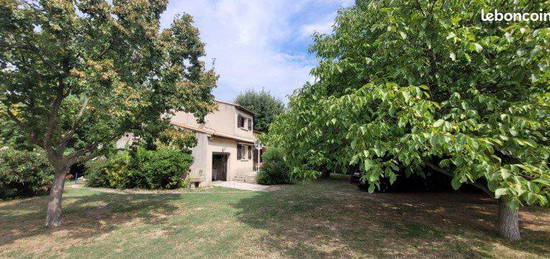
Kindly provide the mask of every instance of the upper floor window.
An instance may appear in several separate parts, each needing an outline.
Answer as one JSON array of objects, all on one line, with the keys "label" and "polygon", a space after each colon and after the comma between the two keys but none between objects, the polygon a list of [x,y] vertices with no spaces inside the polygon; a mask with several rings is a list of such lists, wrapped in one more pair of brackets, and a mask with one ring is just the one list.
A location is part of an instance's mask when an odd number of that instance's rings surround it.
[{"label": "upper floor window", "polygon": [[240,128],[245,129],[252,130],[252,119],[244,117],[245,116],[238,115],[237,120],[237,127]]},{"label": "upper floor window", "polygon": [[244,128],[245,124],[245,118],[240,115],[238,115],[237,124],[238,127],[240,128]]}]

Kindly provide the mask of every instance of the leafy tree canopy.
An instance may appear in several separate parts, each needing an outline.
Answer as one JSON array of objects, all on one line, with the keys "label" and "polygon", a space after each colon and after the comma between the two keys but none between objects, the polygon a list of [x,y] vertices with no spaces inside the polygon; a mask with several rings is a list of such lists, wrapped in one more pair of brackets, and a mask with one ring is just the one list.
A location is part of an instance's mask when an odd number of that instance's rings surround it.
[{"label": "leafy tree canopy", "polygon": [[499,1],[430,1],[358,0],[355,7],[340,11],[334,26],[334,32],[329,35],[315,34],[312,49],[321,62],[311,73],[319,79],[314,83],[306,85],[291,97],[289,112],[279,116],[270,128],[269,145],[282,146],[293,165],[292,176],[300,178],[314,178],[319,175],[318,168],[334,160],[341,165],[357,165],[366,173],[363,179],[370,184],[370,192],[374,191],[382,177],[394,182],[402,171],[408,174],[423,174],[423,169],[428,168],[451,175],[453,188],[465,183],[487,182],[482,188],[496,198],[501,198],[513,209],[522,204],[548,205],[550,197],[550,29],[547,22],[481,22],[481,9],[487,13],[496,9],[500,12],[550,12],[549,1],[517,1],[506,3]]},{"label": "leafy tree canopy", "polygon": [[242,106],[252,111],[256,114],[254,122],[254,130],[262,131],[263,132],[267,132],[269,125],[274,119],[276,116],[284,111],[284,103],[280,100],[270,94],[269,92],[263,89],[259,91],[251,90],[247,90],[245,93],[241,94],[235,98],[234,103]]},{"label": "leafy tree canopy", "polygon": [[0,102],[3,119],[10,119],[25,136],[29,142],[44,149],[52,166],[56,169],[56,179],[52,190],[48,212],[48,225],[60,225],[60,202],[64,176],[70,165],[88,160],[108,150],[112,143],[126,133],[145,138],[156,135],[168,126],[167,120],[171,112],[178,110],[194,113],[199,119],[209,112],[214,105],[211,90],[215,86],[217,77],[213,71],[205,69],[204,63],[200,60],[204,55],[204,44],[200,41],[198,29],[192,25],[192,17],[186,14],[176,18],[169,28],[160,30],[160,15],[167,7],[167,0],[144,0],[122,1],[89,0],[75,1],[55,0],[31,1],[1,0],[0,5]]}]

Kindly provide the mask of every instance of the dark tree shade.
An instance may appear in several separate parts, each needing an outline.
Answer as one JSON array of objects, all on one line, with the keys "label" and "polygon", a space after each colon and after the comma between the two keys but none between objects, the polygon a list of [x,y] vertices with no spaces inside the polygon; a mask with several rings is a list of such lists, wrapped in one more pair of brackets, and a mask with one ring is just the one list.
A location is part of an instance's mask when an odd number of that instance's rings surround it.
[{"label": "dark tree shade", "polygon": [[381,179],[392,183],[399,177],[414,174],[423,175],[426,168],[450,176],[453,188],[457,189],[463,184],[474,184],[499,201],[501,210],[499,228],[502,237],[520,239],[517,211],[521,205],[550,205],[550,60],[550,28],[547,23],[531,22],[488,23],[481,20],[481,10],[488,12],[496,9],[500,11],[545,12],[550,11],[550,1],[519,0],[511,2],[477,0],[465,1],[403,0],[357,0],[354,7],[341,10],[336,18],[332,33],[327,35],[315,34],[311,50],[320,62],[311,72],[316,81],[303,87],[290,98],[288,110],[274,121],[266,138],[267,145],[283,148],[295,178],[315,178],[321,175],[319,169],[335,165],[360,167],[365,173],[362,180],[368,184],[371,192],[380,186]]}]

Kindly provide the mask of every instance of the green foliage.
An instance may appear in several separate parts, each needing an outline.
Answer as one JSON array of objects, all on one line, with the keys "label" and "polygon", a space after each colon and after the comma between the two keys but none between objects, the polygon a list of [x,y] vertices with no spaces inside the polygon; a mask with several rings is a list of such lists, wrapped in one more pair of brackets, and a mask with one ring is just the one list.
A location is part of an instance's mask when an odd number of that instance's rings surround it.
[{"label": "green foliage", "polygon": [[135,154],[132,154],[127,174],[122,174],[120,178],[125,178],[119,186],[123,188],[167,189],[180,188],[188,173],[188,170],[192,163],[192,156],[179,150],[168,147],[163,147],[153,151],[139,148]]},{"label": "green foliage", "polygon": [[0,115],[2,120],[9,119],[16,130],[25,136],[25,140],[44,149],[55,168],[64,171],[73,164],[83,162],[103,154],[111,148],[113,143],[127,132],[144,139],[153,138],[168,127],[168,116],[175,111],[187,111],[202,119],[214,106],[212,91],[218,78],[212,70],[208,70],[200,59],[205,56],[204,45],[200,40],[198,28],[194,27],[192,17],[186,14],[177,17],[168,28],[160,29],[160,18],[167,5],[166,0],[108,1],[29,1],[7,0],[0,2],[0,88]]},{"label": "green foliage", "polygon": [[15,122],[9,120],[4,107],[0,105],[0,147],[8,147],[13,148],[17,150],[25,150],[31,151],[35,148],[25,140],[26,137],[24,133],[19,131]]},{"label": "green foliage", "polygon": [[513,10],[516,5],[524,7],[523,12],[550,11],[550,3],[523,1],[501,4],[489,1],[375,1],[361,0],[355,7],[341,11],[336,20],[333,33],[329,35],[315,35],[315,43],[311,48],[321,62],[311,73],[319,79],[313,84],[307,84],[293,95],[289,104],[289,112],[278,117],[270,128],[267,145],[282,147],[291,163],[293,178],[316,178],[319,174],[314,168],[353,165],[359,165],[365,172],[363,180],[370,184],[369,191],[374,191],[383,177],[395,182],[397,172],[422,175],[422,168],[431,166],[451,174],[453,188],[482,179],[488,183],[487,188],[496,198],[507,196],[513,207],[523,204],[549,205],[550,195],[550,28],[541,23],[531,22],[503,23],[485,23],[480,21],[480,10]]},{"label": "green foliage", "polygon": [[176,128],[166,129],[159,137],[158,140],[161,144],[168,145],[176,147],[185,152],[191,153],[191,149],[197,145],[197,140],[193,131]]},{"label": "green foliage", "polygon": [[124,189],[132,188],[149,189],[173,189],[183,187],[190,167],[192,163],[192,156],[175,148],[163,146],[155,150],[150,150],[140,147],[136,150],[129,153],[121,153],[116,155],[109,159],[88,162],[88,172],[87,185],[94,187],[104,187]]},{"label": "green foliage", "polygon": [[50,184],[53,179],[54,173],[43,153],[36,151],[20,151],[10,148],[0,152],[0,199],[31,196],[47,194]]},{"label": "green foliage", "polygon": [[241,94],[235,98],[234,102],[239,105],[244,107],[256,113],[254,120],[254,129],[263,132],[267,132],[270,124],[275,118],[278,115],[284,111],[284,103],[280,100],[270,94],[269,92],[262,89],[261,91],[247,90],[245,93]]},{"label": "green foliage", "polygon": [[285,161],[283,151],[277,148],[268,148],[264,154],[262,155],[263,163],[257,176],[257,182],[260,184],[270,185],[275,184],[287,184],[291,183],[290,173],[290,169]]},{"label": "green foliage", "polygon": [[119,187],[114,178],[115,175],[120,175],[124,173],[127,169],[129,164],[130,158],[129,153],[120,153],[107,158],[98,158],[94,160],[88,161],[86,164],[86,185],[90,187],[104,187],[115,188]]}]

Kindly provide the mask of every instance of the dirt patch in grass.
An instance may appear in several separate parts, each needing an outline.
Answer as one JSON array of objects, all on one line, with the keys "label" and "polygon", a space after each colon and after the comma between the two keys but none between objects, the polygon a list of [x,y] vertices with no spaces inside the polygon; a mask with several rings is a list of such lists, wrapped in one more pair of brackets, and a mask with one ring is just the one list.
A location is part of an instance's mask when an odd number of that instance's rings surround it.
[{"label": "dirt patch in grass", "polygon": [[[165,213],[175,213],[179,209],[170,202],[175,197],[165,196],[141,196],[130,196],[113,193],[96,193],[89,195],[67,195],[64,201],[64,211],[63,224],[60,228],[50,229],[44,227],[45,206],[47,202],[46,197],[39,197],[19,202],[13,201],[6,203],[0,203],[0,208],[3,212],[0,216],[2,222],[0,230],[0,251],[21,250],[25,252],[20,254],[39,255],[44,253],[50,256],[59,255],[61,251],[69,247],[93,243],[103,239],[111,233],[120,229],[129,228],[135,223],[158,224],[167,218]],[[1,258],[4,252],[0,252]]]}]

